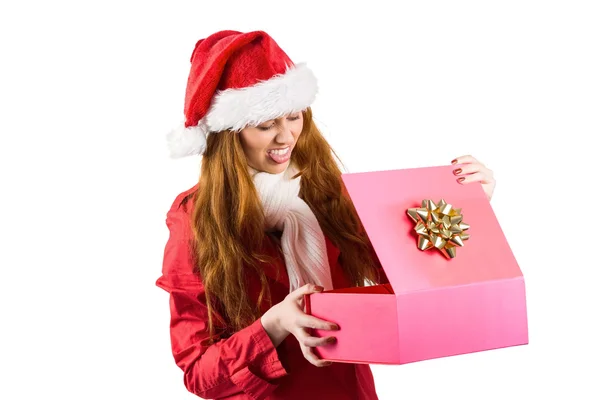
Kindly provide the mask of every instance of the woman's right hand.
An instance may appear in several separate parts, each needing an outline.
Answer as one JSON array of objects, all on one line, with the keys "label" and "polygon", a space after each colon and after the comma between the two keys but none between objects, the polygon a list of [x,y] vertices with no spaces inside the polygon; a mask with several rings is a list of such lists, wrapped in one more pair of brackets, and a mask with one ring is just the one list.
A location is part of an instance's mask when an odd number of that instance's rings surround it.
[{"label": "woman's right hand", "polygon": [[319,359],[312,350],[313,347],[322,346],[335,343],[335,337],[329,336],[320,338],[312,336],[307,332],[308,329],[331,330],[339,330],[337,325],[317,318],[309,315],[304,312],[304,296],[313,293],[323,292],[323,287],[311,284],[306,284],[287,295],[283,301],[270,308],[261,318],[262,324],[276,348],[289,334],[294,335],[299,343],[305,358],[314,365],[320,367],[326,366],[332,363]]}]

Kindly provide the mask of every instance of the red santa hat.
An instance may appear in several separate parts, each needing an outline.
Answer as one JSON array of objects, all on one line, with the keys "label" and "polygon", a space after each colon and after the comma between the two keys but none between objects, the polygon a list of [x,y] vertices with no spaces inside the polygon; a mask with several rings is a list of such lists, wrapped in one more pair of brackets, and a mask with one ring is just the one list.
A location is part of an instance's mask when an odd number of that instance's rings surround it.
[{"label": "red santa hat", "polygon": [[184,109],[185,122],[167,135],[168,147],[172,158],[179,158],[192,155],[203,154],[208,134],[226,129],[239,130],[247,126],[255,126],[263,122],[291,113],[303,110],[312,104],[317,92],[317,80],[311,70],[304,64],[295,64],[267,33],[260,31],[245,33],[234,31],[221,31],[197,42],[191,57],[191,67],[186,89]]}]

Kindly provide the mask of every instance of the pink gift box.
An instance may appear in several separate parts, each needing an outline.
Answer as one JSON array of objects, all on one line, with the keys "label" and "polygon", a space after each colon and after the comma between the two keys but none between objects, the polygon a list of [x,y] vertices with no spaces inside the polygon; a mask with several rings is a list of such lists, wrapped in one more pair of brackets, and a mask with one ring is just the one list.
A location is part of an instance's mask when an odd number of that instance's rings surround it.
[{"label": "pink gift box", "polygon": [[[374,172],[344,174],[343,179],[361,220],[391,284],[328,291],[306,296],[307,313],[338,324],[341,330],[333,332],[338,343],[314,349],[317,355],[324,359],[339,362],[386,364],[402,364],[424,360],[527,344],[528,332],[525,285],[522,273],[480,183],[459,184],[452,172],[456,165]],[[418,248],[414,222],[407,214],[407,208],[421,207],[422,199],[431,199],[437,204],[442,198],[453,207],[462,209],[463,221],[470,226],[465,232],[471,235],[462,247],[456,247],[456,258],[446,258],[436,247],[423,251]],[[329,336],[331,332],[314,330],[315,336]]]}]

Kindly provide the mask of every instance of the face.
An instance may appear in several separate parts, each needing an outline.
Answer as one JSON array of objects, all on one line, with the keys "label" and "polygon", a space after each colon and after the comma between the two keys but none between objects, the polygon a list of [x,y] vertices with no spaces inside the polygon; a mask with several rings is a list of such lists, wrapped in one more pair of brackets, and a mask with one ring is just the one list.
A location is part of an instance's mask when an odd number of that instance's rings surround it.
[{"label": "face", "polygon": [[255,127],[247,127],[240,131],[240,137],[243,149],[249,166],[259,171],[275,174],[283,172],[289,164],[292,152],[302,131],[303,125],[303,116],[302,112],[297,112],[275,119],[267,121]]}]

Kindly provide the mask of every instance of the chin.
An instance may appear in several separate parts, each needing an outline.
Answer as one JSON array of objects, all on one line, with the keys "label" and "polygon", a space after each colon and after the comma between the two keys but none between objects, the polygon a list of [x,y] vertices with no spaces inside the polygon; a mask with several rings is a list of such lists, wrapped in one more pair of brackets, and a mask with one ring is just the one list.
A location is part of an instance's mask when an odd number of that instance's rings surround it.
[{"label": "chin", "polygon": [[289,165],[291,161],[288,161],[282,164],[276,164],[271,162],[267,162],[267,163],[264,167],[264,171],[272,174],[276,174],[284,172]]},{"label": "chin", "polygon": [[267,171],[274,174],[283,173],[289,164],[289,162],[286,162],[286,163],[273,166]]}]

